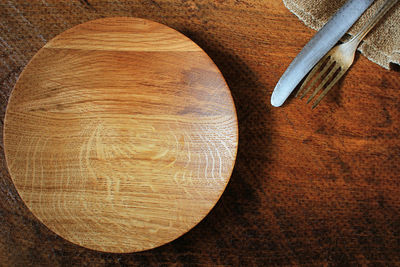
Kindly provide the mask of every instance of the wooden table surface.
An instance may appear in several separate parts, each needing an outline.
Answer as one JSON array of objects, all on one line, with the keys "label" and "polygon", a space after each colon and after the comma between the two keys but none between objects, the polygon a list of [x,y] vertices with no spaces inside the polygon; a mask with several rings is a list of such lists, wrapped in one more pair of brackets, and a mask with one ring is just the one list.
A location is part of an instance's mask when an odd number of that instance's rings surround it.
[{"label": "wooden table surface", "polygon": [[285,8],[281,0],[257,1],[220,0],[216,1],[166,0],[116,1],[58,1],[54,0],[12,1],[0,0],[1,25],[0,96],[2,125],[8,97],[19,75],[32,56],[49,40],[69,28],[92,19],[115,16],[129,16],[147,18],[167,25],[185,34],[206,51],[223,73],[235,100],[239,123],[239,148],[237,162],[231,179],[223,196],[208,216],[192,230],[173,242],[152,250],[131,254],[111,254],[94,251],[77,246],[59,237],[44,226],[29,212],[18,195],[9,176],[1,146],[0,199],[0,266],[62,266],[195,265],[231,265],[235,266],[286,265],[400,265],[400,90],[399,68],[388,71],[359,56],[351,70],[314,111],[299,99],[290,99],[281,109],[270,106],[270,96],[275,85],[288,65],[314,33]]}]

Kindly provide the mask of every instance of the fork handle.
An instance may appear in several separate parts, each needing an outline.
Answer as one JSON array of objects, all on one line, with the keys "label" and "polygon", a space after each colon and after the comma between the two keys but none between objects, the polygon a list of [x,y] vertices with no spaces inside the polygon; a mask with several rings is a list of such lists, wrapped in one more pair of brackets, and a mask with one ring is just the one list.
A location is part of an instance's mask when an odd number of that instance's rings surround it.
[{"label": "fork handle", "polygon": [[357,47],[362,40],[370,31],[379,21],[399,0],[386,0],[386,1],[377,12],[363,27],[349,42],[353,43],[353,44]]}]

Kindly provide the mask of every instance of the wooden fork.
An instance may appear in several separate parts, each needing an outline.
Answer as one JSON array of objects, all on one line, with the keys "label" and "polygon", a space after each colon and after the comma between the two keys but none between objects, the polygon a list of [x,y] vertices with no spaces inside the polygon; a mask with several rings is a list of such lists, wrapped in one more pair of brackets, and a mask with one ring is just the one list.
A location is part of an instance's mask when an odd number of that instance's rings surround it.
[{"label": "wooden fork", "polygon": [[[314,98],[323,87],[326,87],[313,104],[311,108],[315,108],[337,81],[343,76],[353,63],[357,48],[361,41],[378,22],[399,0],[386,0],[386,1],[379,10],[363,27],[352,39],[345,43],[336,46],[327,53],[310,72],[305,80],[296,94],[296,97],[300,95],[304,88],[307,89],[301,94],[300,99],[302,99],[317,83],[322,77],[324,77],[308,99],[307,104]],[[311,80],[311,82],[307,88],[306,86]]]}]

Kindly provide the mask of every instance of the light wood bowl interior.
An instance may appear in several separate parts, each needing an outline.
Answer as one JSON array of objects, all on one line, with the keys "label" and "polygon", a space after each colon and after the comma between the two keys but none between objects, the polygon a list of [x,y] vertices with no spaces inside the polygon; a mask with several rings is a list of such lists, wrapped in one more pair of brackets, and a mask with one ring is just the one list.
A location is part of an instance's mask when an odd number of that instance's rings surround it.
[{"label": "light wood bowl interior", "polygon": [[13,91],[7,108],[4,130],[4,147],[9,171],[20,196],[34,215],[50,229],[62,237],[74,243],[91,249],[110,252],[131,252],[154,248],[177,238],[192,228],[206,216],[219,199],[229,180],[235,162],[238,140],[238,127],[234,104],[227,84],[212,60],[192,41],[169,27],[147,20],[132,18],[107,18],[88,22],[77,26],[59,35],[44,46],[24,69]]}]

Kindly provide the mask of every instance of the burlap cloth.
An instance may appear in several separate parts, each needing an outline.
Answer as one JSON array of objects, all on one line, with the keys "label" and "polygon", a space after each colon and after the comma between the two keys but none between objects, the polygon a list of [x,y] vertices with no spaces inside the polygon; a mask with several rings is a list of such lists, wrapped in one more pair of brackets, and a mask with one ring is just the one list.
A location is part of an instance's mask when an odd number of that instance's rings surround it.
[{"label": "burlap cloth", "polygon": [[[362,54],[372,61],[389,70],[391,63],[400,64],[400,3],[396,4],[365,38],[359,48]],[[347,0],[283,0],[286,7],[296,15],[308,26],[318,31],[329,19]],[[361,29],[362,25],[370,19],[384,2],[384,0],[376,0],[349,31],[351,36],[357,33]],[[345,36],[343,40],[348,39],[350,36]]]},{"label": "burlap cloth", "polygon": [[340,86],[327,95],[318,108],[313,110],[304,101],[294,100],[283,108],[276,109],[270,105],[270,96],[277,81],[301,48],[298,43],[303,43],[313,35],[286,8],[281,0],[140,0],[109,1],[101,0],[0,0],[0,140],[1,144],[5,110],[10,93],[24,67],[43,45],[57,35],[74,26],[93,19],[118,16],[139,17],[162,23],[183,33],[204,49],[222,72],[234,97],[238,115],[240,136],[238,155],[233,175],[220,200],[210,214],[191,231],[174,241],[161,247],[139,253],[117,254],[97,252],[69,243],[46,228],[28,209],[18,194],[8,173],[2,146],[0,145],[0,266],[186,266],[400,266],[400,89],[400,74],[396,71],[388,71],[362,58],[363,66],[355,64]]}]

